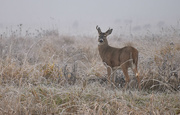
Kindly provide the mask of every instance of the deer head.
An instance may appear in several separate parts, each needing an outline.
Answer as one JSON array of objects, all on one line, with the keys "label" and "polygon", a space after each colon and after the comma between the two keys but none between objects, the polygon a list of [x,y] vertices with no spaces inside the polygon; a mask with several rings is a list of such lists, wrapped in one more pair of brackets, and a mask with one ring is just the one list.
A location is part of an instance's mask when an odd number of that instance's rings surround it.
[{"label": "deer head", "polygon": [[96,28],[98,32],[99,36],[98,40],[99,44],[103,44],[107,43],[107,36],[111,34],[113,29],[110,29],[110,28],[105,32],[101,32],[101,31],[100,27],[96,26]]}]

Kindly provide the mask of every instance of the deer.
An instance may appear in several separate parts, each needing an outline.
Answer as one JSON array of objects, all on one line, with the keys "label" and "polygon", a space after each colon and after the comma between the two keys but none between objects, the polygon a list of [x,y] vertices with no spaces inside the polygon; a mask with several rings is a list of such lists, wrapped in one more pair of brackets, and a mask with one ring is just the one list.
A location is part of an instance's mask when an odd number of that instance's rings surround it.
[{"label": "deer", "polygon": [[[130,82],[130,78],[128,74],[128,68],[131,68],[135,75],[137,79],[138,85],[138,89],[140,90],[141,88],[139,75],[137,67],[138,63],[138,50],[135,48],[131,46],[126,46],[122,48],[118,48],[110,46],[109,46],[107,38],[107,36],[111,34],[113,30],[109,28],[106,32],[101,32],[101,31],[100,27],[96,26],[96,28],[98,32],[99,36],[98,39],[98,46],[99,54],[103,62],[107,69],[108,79],[107,77],[108,83],[115,85],[115,82],[114,73],[117,69],[121,69],[122,70],[125,77],[125,84],[124,89],[127,89],[128,83]],[[111,76],[112,78],[112,83],[111,80]]]}]

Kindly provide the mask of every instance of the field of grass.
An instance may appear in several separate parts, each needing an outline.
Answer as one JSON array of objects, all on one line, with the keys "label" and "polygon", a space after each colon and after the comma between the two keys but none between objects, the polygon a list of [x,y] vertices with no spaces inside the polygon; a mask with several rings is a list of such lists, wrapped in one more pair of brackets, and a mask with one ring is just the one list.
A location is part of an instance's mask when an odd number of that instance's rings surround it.
[{"label": "field of grass", "polygon": [[142,90],[138,91],[136,82],[130,69],[129,72],[131,77],[130,88],[125,91],[122,91],[122,87],[124,83],[122,71],[118,70],[117,73],[116,83],[120,85],[113,89],[107,85],[106,74],[106,68],[103,64],[99,56],[97,46],[97,35],[87,36],[86,35],[82,36],[60,35],[57,30],[39,30],[34,34],[28,32],[24,35],[21,34],[22,30],[21,25],[18,30],[14,31],[13,30],[8,34],[3,32],[0,37],[0,114],[5,115],[41,115],[50,114],[54,115],[58,114],[67,115],[71,114],[88,115],[117,115],[115,114],[124,115],[128,114],[131,115],[141,114],[148,115],[167,115],[180,114],[180,34],[180,30],[172,28],[164,29],[158,34],[147,33],[144,35],[135,36],[131,35],[132,39],[127,39],[123,36],[119,35],[112,35],[108,37],[109,44],[116,47],[122,47],[126,45],[131,45],[139,50],[139,62],[138,67],[141,79]]}]

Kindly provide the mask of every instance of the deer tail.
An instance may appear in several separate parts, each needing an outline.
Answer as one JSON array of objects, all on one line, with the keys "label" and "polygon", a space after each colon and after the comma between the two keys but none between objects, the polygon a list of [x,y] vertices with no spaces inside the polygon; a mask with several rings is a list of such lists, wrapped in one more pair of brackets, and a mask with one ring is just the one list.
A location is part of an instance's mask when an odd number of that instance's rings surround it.
[{"label": "deer tail", "polygon": [[138,60],[137,55],[136,57],[134,53],[134,56],[132,52],[130,54],[130,58],[132,61],[131,60],[132,65],[132,69],[136,69],[137,67]]}]

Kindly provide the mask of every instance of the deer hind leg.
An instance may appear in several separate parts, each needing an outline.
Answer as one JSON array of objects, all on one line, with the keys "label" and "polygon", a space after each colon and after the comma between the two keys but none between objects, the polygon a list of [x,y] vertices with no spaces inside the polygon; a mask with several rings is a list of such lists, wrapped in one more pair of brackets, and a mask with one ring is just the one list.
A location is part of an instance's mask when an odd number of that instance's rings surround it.
[{"label": "deer hind leg", "polygon": [[128,73],[128,68],[124,67],[123,66],[122,70],[124,74],[125,78],[125,84],[124,89],[126,90],[129,84],[130,79]]},{"label": "deer hind leg", "polygon": [[133,65],[136,67],[132,67],[132,69],[134,73],[136,76],[138,84],[138,88],[140,91],[141,87],[140,82],[141,82],[139,76],[138,69],[137,71],[137,66]]}]

